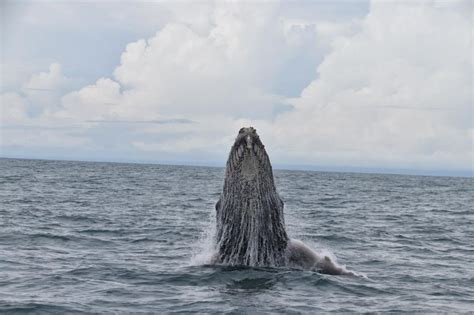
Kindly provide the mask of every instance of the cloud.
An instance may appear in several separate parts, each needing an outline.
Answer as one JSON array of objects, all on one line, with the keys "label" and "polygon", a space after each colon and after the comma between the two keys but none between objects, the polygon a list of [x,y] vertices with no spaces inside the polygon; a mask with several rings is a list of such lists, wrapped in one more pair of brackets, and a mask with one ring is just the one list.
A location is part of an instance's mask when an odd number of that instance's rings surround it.
[{"label": "cloud", "polygon": [[32,75],[26,83],[22,85],[21,92],[24,95],[30,105],[30,112],[35,116],[42,114],[45,111],[57,111],[60,107],[60,100],[63,95],[74,87],[74,80],[65,77],[62,71],[62,66],[58,63],[52,63],[49,67],[49,72],[42,72]]},{"label": "cloud", "polygon": [[[303,3],[294,6],[286,3],[210,2],[186,6],[179,3],[160,3],[163,18],[154,36],[133,41],[126,46],[113,73],[72,91],[69,77],[65,77],[59,64],[52,64],[49,71],[31,76],[19,92],[3,94],[2,124],[56,127],[54,145],[61,150],[60,134],[74,139],[63,138],[84,152],[100,152],[105,155],[137,156],[149,158],[195,161],[223,160],[238,129],[243,125],[255,125],[276,163],[376,167],[434,168],[470,169],[473,157],[472,92],[472,28],[469,1],[436,2],[372,2],[368,14],[360,20],[360,6]],[[11,128],[9,137],[26,138],[32,131]],[[330,13],[345,8],[343,14]]]},{"label": "cloud", "polygon": [[[280,112],[291,108],[286,101],[286,97],[296,95],[314,78],[316,66],[326,50],[330,49],[330,38],[348,33],[349,25],[356,25],[354,21],[339,27],[325,21],[320,22],[301,19],[296,22],[283,16],[278,3],[259,4],[218,2],[214,4],[198,7],[207,14],[207,18],[194,20],[188,14],[196,14],[178,6],[174,7],[176,20],[167,24],[152,37],[146,40],[141,39],[127,45],[112,78],[104,78],[64,98],[65,107],[76,116],[96,115],[88,119],[109,119],[113,116],[117,119],[141,120],[144,112],[149,117],[160,119],[170,116],[188,116],[197,120],[202,116],[217,115],[229,115],[234,118],[272,118]],[[111,102],[117,106],[108,106]]]},{"label": "cloud", "polygon": [[61,64],[54,63],[49,66],[49,71],[33,74],[22,86],[21,91],[0,93],[0,105],[1,137],[2,152],[9,148],[57,147],[66,148],[81,146],[92,143],[90,139],[68,133],[79,126],[71,126],[69,121],[62,119],[57,120],[54,116],[61,108],[61,97],[74,86],[75,81],[63,76]]},{"label": "cloud", "polygon": [[197,122],[191,121],[193,120],[176,118],[174,119],[151,120],[89,120],[85,122],[97,123],[101,123],[120,124],[192,124]]},{"label": "cloud", "polygon": [[282,115],[277,121],[275,135],[278,141],[286,141],[293,160],[297,155],[300,161],[366,166],[391,166],[422,168],[471,168],[473,159],[473,134],[472,61],[470,53],[472,49],[472,29],[470,16],[465,14],[465,2],[446,4],[422,2],[418,3],[409,2],[399,3],[373,2],[367,17],[363,22],[361,32],[345,38],[339,38],[333,50],[318,67],[318,78],[305,88],[300,97],[290,101],[296,110]]},{"label": "cloud", "polygon": [[62,66],[58,63],[52,63],[49,67],[49,71],[32,74],[27,81],[23,83],[19,91],[13,92],[5,92],[0,94],[2,99],[2,122],[7,123],[17,123],[19,118],[22,117],[22,122],[35,117],[39,117],[59,110],[61,97],[67,92],[74,88],[75,81],[64,76],[62,72]]},{"label": "cloud", "polygon": [[68,76],[83,79],[82,86],[93,81],[102,76],[108,76],[115,67],[126,44],[141,37],[149,37],[171,20],[173,12],[166,8],[165,4],[154,1],[140,1],[133,4],[119,1],[104,1],[94,3],[89,1],[16,1],[6,0],[1,2],[2,20],[1,38],[2,52],[1,64],[2,72],[1,92],[19,89],[31,74],[42,70],[53,62],[60,62],[64,67],[64,71]]},{"label": "cloud", "polygon": [[78,121],[98,119],[113,119],[117,117],[121,109],[122,95],[120,84],[108,78],[103,78],[98,80],[95,84],[84,87],[78,91],[74,91],[62,97],[62,110],[55,114],[57,117],[73,119]]},{"label": "cloud", "polygon": [[7,93],[0,94],[1,104],[1,112],[0,119],[1,117],[2,126],[5,126],[7,124],[17,124],[25,122],[28,118],[27,111],[27,106],[24,99],[19,95],[15,93],[9,92]]}]

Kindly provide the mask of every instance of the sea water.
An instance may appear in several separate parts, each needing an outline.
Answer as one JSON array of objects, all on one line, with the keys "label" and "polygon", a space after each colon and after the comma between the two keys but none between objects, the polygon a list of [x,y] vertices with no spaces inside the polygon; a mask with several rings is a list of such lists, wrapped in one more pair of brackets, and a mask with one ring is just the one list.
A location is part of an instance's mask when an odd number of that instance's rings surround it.
[{"label": "sea water", "polygon": [[338,264],[365,276],[361,277],[328,275],[286,268],[253,268],[214,266],[206,264],[212,252],[212,236],[215,223],[214,206],[222,189],[225,171],[221,168],[132,164],[0,159],[0,313],[34,312],[39,313],[153,313],[186,312],[209,313],[231,312],[240,313],[310,313],[331,311],[344,312],[474,312],[474,184],[472,178],[433,177],[275,170],[276,186],[285,204],[285,220],[290,237],[302,240],[315,249],[336,259]]}]

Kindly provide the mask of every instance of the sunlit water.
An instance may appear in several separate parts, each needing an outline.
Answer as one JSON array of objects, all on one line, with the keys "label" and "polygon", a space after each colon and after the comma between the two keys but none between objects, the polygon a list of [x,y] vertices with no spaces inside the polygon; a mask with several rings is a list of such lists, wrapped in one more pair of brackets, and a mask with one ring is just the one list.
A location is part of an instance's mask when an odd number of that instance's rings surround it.
[{"label": "sunlit water", "polygon": [[214,205],[222,189],[224,170],[218,168],[104,163],[66,162],[0,159],[0,313],[26,311],[50,313],[79,312],[93,313],[176,312],[274,312],[299,313],[325,311],[351,312],[384,311],[407,312],[468,312],[474,310],[474,186],[472,178],[457,178],[289,171],[275,171],[277,188],[285,204],[285,219],[290,236],[303,240],[319,251],[336,256],[338,263],[367,277],[336,276],[282,268],[241,268],[204,265],[210,254],[210,239],[214,224]]}]

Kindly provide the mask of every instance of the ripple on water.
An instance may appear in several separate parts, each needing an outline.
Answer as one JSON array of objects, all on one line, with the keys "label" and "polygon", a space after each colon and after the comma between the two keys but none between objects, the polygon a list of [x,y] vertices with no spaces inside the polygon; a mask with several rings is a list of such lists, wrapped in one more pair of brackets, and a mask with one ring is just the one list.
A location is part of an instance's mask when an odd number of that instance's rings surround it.
[{"label": "ripple on water", "polygon": [[458,313],[472,311],[474,290],[472,253],[474,186],[472,179],[459,178],[287,171],[276,170],[277,187],[285,204],[286,221],[290,235],[338,257],[338,262],[368,277],[335,276],[285,268],[248,268],[204,265],[211,253],[214,207],[222,188],[224,170],[217,168],[77,162],[41,161],[0,159],[0,313],[168,313],[172,312],[219,313],[318,313],[331,312]]}]

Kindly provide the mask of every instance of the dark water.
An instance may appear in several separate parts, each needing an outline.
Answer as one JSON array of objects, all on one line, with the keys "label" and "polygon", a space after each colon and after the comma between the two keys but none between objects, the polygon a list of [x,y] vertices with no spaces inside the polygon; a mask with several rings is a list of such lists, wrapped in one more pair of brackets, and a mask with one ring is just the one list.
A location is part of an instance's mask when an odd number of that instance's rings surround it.
[{"label": "dark water", "polygon": [[474,186],[472,178],[459,178],[283,171],[276,171],[277,188],[285,202],[285,215],[290,236],[303,240],[321,251],[328,251],[349,269],[365,274],[367,278],[359,277],[322,275],[315,272],[269,268],[234,268],[202,265],[210,247],[203,233],[212,234],[214,203],[218,198],[223,182],[223,170],[216,168],[0,159],[0,312],[74,313],[187,312],[263,312],[312,313],[320,311],[356,312],[378,311],[413,312],[474,312]]}]

